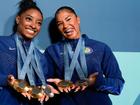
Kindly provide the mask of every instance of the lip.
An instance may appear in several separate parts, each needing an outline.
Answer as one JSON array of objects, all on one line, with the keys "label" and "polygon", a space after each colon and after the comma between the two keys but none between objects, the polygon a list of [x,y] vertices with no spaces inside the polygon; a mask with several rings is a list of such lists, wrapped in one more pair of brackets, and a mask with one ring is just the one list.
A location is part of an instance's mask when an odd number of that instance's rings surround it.
[{"label": "lip", "polygon": [[25,29],[28,34],[33,35],[37,32],[35,29],[27,28]]},{"label": "lip", "polygon": [[69,28],[64,30],[64,34],[68,36],[73,35],[74,31],[72,28]]}]

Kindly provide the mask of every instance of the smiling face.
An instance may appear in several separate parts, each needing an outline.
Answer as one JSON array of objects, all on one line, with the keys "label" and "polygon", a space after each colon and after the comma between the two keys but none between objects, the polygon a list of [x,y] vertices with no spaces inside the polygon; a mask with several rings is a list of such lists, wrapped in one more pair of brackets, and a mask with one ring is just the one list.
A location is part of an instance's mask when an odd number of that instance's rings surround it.
[{"label": "smiling face", "polygon": [[35,37],[39,32],[40,31],[43,18],[41,14],[38,10],[34,9],[30,9],[24,12],[20,15],[16,17],[17,29],[17,33],[18,33],[26,39],[31,39]]},{"label": "smiling face", "polygon": [[59,30],[65,38],[72,39],[76,39],[80,37],[80,18],[73,13],[69,10],[65,9],[61,10],[57,13],[56,18],[56,22]]}]

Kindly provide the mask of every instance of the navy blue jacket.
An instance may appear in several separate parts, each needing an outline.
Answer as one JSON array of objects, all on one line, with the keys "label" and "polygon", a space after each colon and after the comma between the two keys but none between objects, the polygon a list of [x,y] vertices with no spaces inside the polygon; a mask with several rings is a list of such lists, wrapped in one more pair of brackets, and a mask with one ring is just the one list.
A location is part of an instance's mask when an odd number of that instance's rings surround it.
[{"label": "navy blue jacket", "polygon": [[[33,104],[31,100],[30,103],[27,98],[24,97],[18,93],[8,86],[7,81],[7,76],[10,74],[14,75],[17,79],[17,51],[16,44],[14,38],[14,36],[12,35],[10,36],[0,36],[0,105],[31,105]],[[47,65],[45,57],[40,53],[40,61],[45,72],[43,73],[47,72]],[[37,79],[36,83],[39,85],[41,84],[39,79],[37,77],[36,81]],[[34,104],[36,105],[38,103]]]},{"label": "navy blue jacket", "polygon": [[[85,35],[82,36],[85,38],[85,46],[87,50],[85,50],[87,66],[88,70],[88,75],[89,75],[95,72],[99,72],[99,74],[94,85],[87,88],[83,91],[75,92],[77,93],[72,92],[65,94],[67,93],[63,93],[58,96],[58,101],[57,105],[60,103],[60,105],[112,105],[112,103],[108,95],[109,94],[119,95],[120,94],[123,87],[124,81],[118,64],[115,57],[112,52],[110,48],[105,44],[101,42],[90,39]],[[63,47],[65,40],[62,40],[62,41],[52,45],[47,48],[45,52],[45,55],[49,63],[50,68],[49,70],[49,74],[53,76],[51,77],[56,77],[62,79],[64,79],[64,49]],[[78,40],[79,39],[74,39],[76,40],[69,40],[70,43],[73,49],[74,51],[77,44]],[[74,82],[78,80],[79,80],[76,70],[75,70],[72,77],[72,81]]]}]

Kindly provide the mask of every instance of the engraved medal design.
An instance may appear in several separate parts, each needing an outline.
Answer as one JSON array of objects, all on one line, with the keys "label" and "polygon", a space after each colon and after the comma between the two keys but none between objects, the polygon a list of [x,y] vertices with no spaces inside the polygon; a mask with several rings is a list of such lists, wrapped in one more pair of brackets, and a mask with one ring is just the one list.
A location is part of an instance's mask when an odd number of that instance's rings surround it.
[{"label": "engraved medal design", "polygon": [[58,83],[58,87],[66,88],[67,87],[72,87],[73,83],[71,81],[65,80],[63,80]]}]

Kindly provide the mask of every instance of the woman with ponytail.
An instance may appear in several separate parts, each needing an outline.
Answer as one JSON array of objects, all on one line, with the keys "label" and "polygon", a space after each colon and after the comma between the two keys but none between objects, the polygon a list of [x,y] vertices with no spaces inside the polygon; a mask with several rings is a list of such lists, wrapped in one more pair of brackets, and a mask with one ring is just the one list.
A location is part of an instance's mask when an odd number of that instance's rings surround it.
[{"label": "woman with ponytail", "polygon": [[[41,102],[45,99],[46,101],[50,98],[48,97],[53,97],[54,92],[55,93],[59,93],[51,86],[46,84],[44,76],[47,77],[47,70],[48,72],[47,66],[47,62],[43,55],[40,52],[35,46],[34,43],[35,38],[40,31],[43,19],[43,14],[34,1],[30,0],[23,0],[19,2],[19,10],[16,16],[15,23],[13,29],[13,34],[9,36],[3,35],[5,36],[0,36],[0,88],[0,105],[31,105],[34,103],[31,102],[38,102],[37,99]],[[35,103],[35,105],[37,105],[37,103]]]}]

